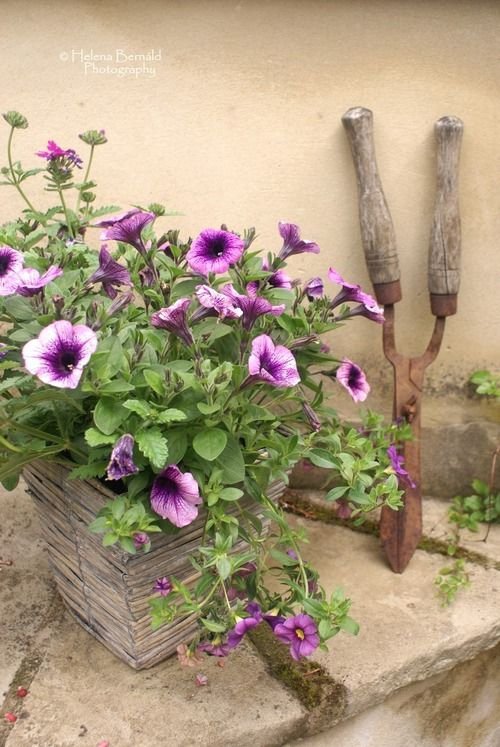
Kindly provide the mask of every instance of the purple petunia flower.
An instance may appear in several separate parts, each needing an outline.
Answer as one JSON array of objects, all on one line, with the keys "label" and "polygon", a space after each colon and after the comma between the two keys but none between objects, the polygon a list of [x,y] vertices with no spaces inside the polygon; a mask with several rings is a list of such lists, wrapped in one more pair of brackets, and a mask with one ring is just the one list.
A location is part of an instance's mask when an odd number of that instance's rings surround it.
[{"label": "purple petunia flower", "polygon": [[17,273],[22,270],[24,258],[21,253],[7,246],[0,246],[0,296],[5,296],[15,294],[18,284]]},{"label": "purple petunia flower", "polygon": [[238,646],[247,632],[257,626],[262,620],[262,616],[259,609],[259,614],[256,616],[251,616],[239,620],[231,631],[229,631],[227,638],[227,644],[231,650]]},{"label": "purple petunia flower", "polygon": [[290,223],[279,222],[279,232],[284,241],[283,245],[278,255],[280,259],[285,259],[290,256],[306,252],[311,253],[319,253],[321,248],[314,242],[305,241],[300,239],[300,229],[297,225]]},{"label": "purple petunia flower", "polygon": [[205,276],[209,273],[223,274],[242,257],[245,246],[243,240],[229,231],[208,228],[202,231],[193,242],[186,256],[189,267],[195,272]]},{"label": "purple petunia flower", "polygon": [[0,343],[0,361],[6,357],[8,353],[8,347],[6,344],[2,343]]},{"label": "purple petunia flower", "polygon": [[69,321],[61,320],[52,323],[43,329],[37,338],[26,343],[22,350],[25,368],[31,373],[35,375],[43,382],[56,387],[73,389],[77,387],[83,372],[83,368],[97,348],[98,341],[95,332],[85,325],[72,325]]},{"label": "purple petunia flower", "polygon": [[155,583],[153,589],[154,592],[159,592],[161,596],[167,596],[171,592],[173,587],[171,582],[169,578],[165,577],[161,578],[158,578]]},{"label": "purple petunia flower", "polygon": [[168,465],[154,480],[150,496],[152,509],[163,518],[168,520],[177,527],[187,526],[195,520],[198,514],[198,507],[202,502],[199,492],[199,487],[191,472],[182,473],[176,465]]},{"label": "purple petunia flower", "polygon": [[275,316],[279,316],[284,312],[286,307],[284,304],[276,305],[271,304],[271,302],[264,298],[253,294],[249,295],[239,294],[231,284],[226,284],[221,289],[223,294],[231,299],[232,303],[242,311],[242,322],[243,326],[246,330],[250,330],[255,323],[258,317],[269,313]]},{"label": "purple petunia flower", "polygon": [[375,300],[368,296],[368,300],[350,311],[344,318],[358,316],[363,316],[377,323],[383,324],[385,321],[384,311],[383,307],[379,306]]},{"label": "purple petunia flower", "polygon": [[284,388],[294,386],[300,382],[300,377],[298,373],[295,358],[289,349],[280,345],[275,346],[271,338],[263,334],[255,338],[252,342],[252,347],[248,365],[250,376],[257,380],[270,384],[278,388]]},{"label": "purple petunia flower", "polygon": [[361,286],[347,282],[342,277],[335,269],[331,268],[328,271],[328,276],[331,281],[342,286],[342,289],[332,301],[331,306],[332,309],[344,303],[355,302],[361,305],[350,311],[345,318],[360,315],[365,316],[376,322],[381,323],[385,321],[383,313],[383,308],[379,306],[374,298],[362,290]]},{"label": "purple petunia flower", "polygon": [[107,469],[107,480],[118,480],[130,475],[137,473],[139,469],[134,463],[133,458],[134,438],[129,434],[124,434],[118,440],[113,447]]},{"label": "purple petunia flower", "polygon": [[190,298],[180,298],[168,307],[153,313],[150,320],[153,326],[166,329],[173,334],[180,338],[187,345],[193,344],[193,337],[187,323],[187,310],[191,302]]},{"label": "purple petunia flower", "polygon": [[223,643],[220,639],[216,639],[212,642],[204,642],[198,645],[197,651],[206,653],[209,655],[219,657],[224,657],[228,656],[231,650],[227,643]]},{"label": "purple petunia flower", "polygon": [[364,373],[359,366],[348,359],[344,358],[336,373],[336,379],[349,393],[355,402],[362,402],[367,398],[370,388]]},{"label": "purple petunia flower", "polygon": [[93,227],[109,228],[116,224],[116,223],[129,218],[142,211],[138,208],[131,208],[130,210],[124,211],[116,215],[109,218],[104,218],[92,224]]},{"label": "purple petunia flower", "polygon": [[105,244],[102,244],[99,254],[99,268],[88,278],[87,283],[89,285],[100,282],[102,283],[102,288],[109,298],[114,299],[117,295],[117,291],[115,286],[126,285],[131,285],[131,279],[128,270],[113,259]]},{"label": "purple petunia flower", "polygon": [[308,300],[312,301],[316,298],[322,297],[324,292],[324,285],[322,279],[319,277],[315,277],[308,281],[304,286],[304,292],[306,293]]},{"label": "purple petunia flower", "polygon": [[290,653],[293,659],[298,661],[303,657],[310,656],[316,649],[320,642],[316,624],[309,615],[303,613],[287,619],[281,624],[276,625],[274,632],[277,637],[290,648]]},{"label": "purple petunia flower", "polygon": [[404,467],[404,457],[398,453],[396,445],[392,443],[387,450],[387,454],[390,460],[392,469],[393,469],[395,474],[399,477],[401,482],[405,483],[412,488],[416,488],[416,484],[412,479],[408,472]]},{"label": "purple petunia flower", "polygon": [[136,549],[140,549],[146,547],[144,546],[150,545],[151,540],[148,534],[144,532],[138,532],[133,535],[133,542]]},{"label": "purple petunia flower", "polygon": [[195,292],[199,302],[205,308],[215,310],[221,320],[225,318],[236,318],[241,317],[243,313],[242,309],[236,306],[228,296],[216,291],[207,285],[198,285]]},{"label": "purple petunia flower", "polygon": [[17,275],[18,281],[16,292],[21,295],[27,297],[33,296],[42,291],[44,287],[63,274],[63,270],[57,266],[52,266],[41,276],[37,270],[30,268],[24,268],[18,271]]},{"label": "purple petunia flower", "polygon": [[36,155],[45,159],[49,162],[55,161],[57,159],[63,159],[70,162],[74,166],[81,168],[83,161],[76,153],[74,149],[63,149],[52,140],[48,140],[47,151],[37,151]]},{"label": "purple petunia flower", "polygon": [[131,210],[126,213],[107,220],[95,225],[105,226],[105,230],[101,234],[101,240],[113,240],[118,241],[132,245],[143,255],[146,251],[146,247],[142,239],[141,235],[144,228],[155,220],[154,213],[139,211],[141,210]]},{"label": "purple petunia flower", "polygon": [[[291,289],[293,284],[291,278],[283,269],[279,269],[274,272],[267,278],[265,282],[273,287],[278,288],[287,289]],[[262,260],[262,270],[267,271],[271,271],[271,268],[269,264],[268,258],[267,257]],[[247,289],[248,292],[248,286]]]}]

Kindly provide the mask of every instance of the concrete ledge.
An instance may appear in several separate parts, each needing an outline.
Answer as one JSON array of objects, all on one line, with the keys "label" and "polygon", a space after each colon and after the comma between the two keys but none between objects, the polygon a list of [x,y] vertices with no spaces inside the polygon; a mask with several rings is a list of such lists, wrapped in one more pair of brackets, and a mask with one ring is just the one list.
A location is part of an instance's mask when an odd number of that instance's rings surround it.
[{"label": "concrete ledge", "polygon": [[[27,521],[33,514],[28,499],[20,489],[14,494],[0,496],[0,504],[14,506],[12,533],[16,565],[2,569],[3,579],[16,578],[0,589],[0,610],[13,614],[21,603],[17,633],[8,625],[2,651],[13,651],[5,681],[12,681],[0,715],[11,709],[19,716],[13,728],[0,719],[0,746],[14,747],[94,747],[102,739],[108,739],[112,747],[163,747],[167,744],[183,747],[216,745],[220,747],[273,747],[320,732],[392,698],[402,688],[439,675],[493,647],[500,639],[500,572],[471,563],[472,586],[449,608],[440,607],[432,582],[444,558],[419,550],[403,576],[394,575],[385,565],[376,536],[295,516],[291,520],[308,531],[310,542],[304,553],[320,571],[323,585],[329,591],[340,584],[352,599],[352,615],[361,623],[361,634],[355,639],[343,633],[331,641],[331,650],[295,668],[280,664],[272,645],[283,653],[285,648],[273,639],[270,646],[258,636],[244,645],[220,667],[215,659],[208,659],[197,669],[181,669],[174,659],[145,672],[135,672],[117,660],[66,615],[55,600],[44,553],[35,541],[36,527]],[[193,680],[198,670],[208,676],[208,686],[198,688]],[[29,694],[23,701],[15,697],[16,685],[28,686]],[[37,589],[33,579],[42,579]]]}]

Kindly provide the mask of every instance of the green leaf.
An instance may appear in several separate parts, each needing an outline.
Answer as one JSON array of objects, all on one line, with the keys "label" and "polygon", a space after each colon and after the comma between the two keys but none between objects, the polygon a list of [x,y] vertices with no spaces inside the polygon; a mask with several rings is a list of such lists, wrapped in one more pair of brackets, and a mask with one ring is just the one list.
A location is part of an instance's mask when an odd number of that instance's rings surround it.
[{"label": "green leaf", "polygon": [[92,370],[99,379],[110,379],[126,367],[126,360],[121,342],[115,334],[102,340],[99,345],[97,351],[93,354],[90,365]]},{"label": "green leaf", "polygon": [[112,532],[108,532],[108,533],[104,535],[102,542],[103,546],[108,547],[106,546],[110,546],[114,544],[118,541],[118,535]]},{"label": "green leaf", "polygon": [[230,502],[239,500],[244,494],[243,491],[237,488],[232,488],[224,488],[220,493],[220,497],[222,500]]},{"label": "green leaf", "polygon": [[293,558],[286,553],[273,548],[270,552],[271,556],[276,560],[283,566],[288,567],[297,566],[297,560]]},{"label": "green leaf", "polygon": [[130,498],[133,498],[139,495],[147,487],[150,480],[150,477],[147,471],[142,471],[131,478],[127,485],[127,493]]},{"label": "green leaf", "polygon": [[100,533],[106,531],[108,528],[108,518],[105,516],[100,516],[90,523],[88,526],[89,531],[96,533]]},{"label": "green leaf", "polygon": [[133,540],[129,537],[121,537],[120,540],[120,544],[123,549],[130,554],[135,555],[137,552]]},{"label": "green leaf", "polygon": [[13,295],[3,299],[3,305],[8,315],[19,321],[25,321],[32,320],[36,317],[32,304],[25,298],[17,295]]},{"label": "green leaf", "polygon": [[109,394],[126,392],[131,391],[135,389],[134,385],[121,379],[108,382],[99,387],[99,393],[104,394]]},{"label": "green leaf", "polygon": [[228,437],[226,432],[217,428],[208,428],[197,433],[193,440],[193,447],[197,454],[208,461],[214,461],[224,450],[227,443]]},{"label": "green leaf", "polygon": [[191,279],[187,280],[181,281],[175,284],[172,290],[171,297],[170,299],[172,302],[179,299],[183,297],[194,297],[196,286],[200,283],[199,279]]},{"label": "green leaf", "polygon": [[136,432],[136,441],[139,449],[155,468],[160,469],[165,466],[168,455],[168,447],[166,438],[162,434],[158,427],[152,427],[145,430]]},{"label": "green leaf", "polygon": [[197,405],[198,408],[202,414],[208,415],[212,414],[216,412],[220,409],[220,404],[216,403],[210,404],[203,402],[198,402]]},{"label": "green leaf", "polygon": [[126,504],[124,497],[117,497],[110,505],[112,515],[115,520],[120,520],[125,512]]},{"label": "green leaf", "polygon": [[325,499],[328,500],[334,501],[344,496],[349,489],[349,486],[339,486],[332,489],[326,494]]},{"label": "green leaf", "polygon": [[90,479],[98,477],[102,477],[105,473],[107,465],[107,462],[95,462],[85,465],[81,465],[73,469],[68,476],[69,479]]},{"label": "green leaf", "polygon": [[214,505],[218,502],[219,498],[219,495],[215,492],[209,492],[207,498],[207,505],[210,507]]},{"label": "green leaf", "polygon": [[130,399],[123,402],[123,407],[139,415],[142,419],[146,419],[150,417],[152,410],[146,402],[140,400],[134,399]]},{"label": "green leaf", "polygon": [[17,486],[19,482],[20,476],[19,472],[4,478],[1,483],[5,490],[10,491],[14,490]]},{"label": "green leaf", "polygon": [[144,377],[147,383],[154,392],[162,397],[165,393],[166,389],[165,380],[163,376],[156,371],[149,369],[143,371]]},{"label": "green leaf", "polygon": [[0,383],[0,393],[14,387],[18,387],[34,378],[30,375],[18,375],[3,379]]},{"label": "green leaf", "polygon": [[330,469],[336,469],[338,465],[333,461],[329,452],[325,450],[321,449],[313,449],[308,453],[307,457],[313,464],[321,468]]},{"label": "green leaf", "polygon": [[185,413],[181,410],[174,408],[169,408],[155,414],[155,420],[160,423],[165,424],[173,422],[182,421],[186,419]]},{"label": "green leaf", "polygon": [[340,624],[341,629],[353,635],[357,635],[359,633],[360,627],[358,623],[352,618],[347,615]]},{"label": "green leaf", "polygon": [[334,632],[333,626],[331,625],[330,621],[326,619],[322,619],[319,624],[318,631],[322,639],[326,640],[330,638]]},{"label": "green leaf", "polygon": [[216,567],[219,574],[222,580],[226,580],[230,576],[231,572],[231,562],[227,555],[223,555],[217,559],[216,563]]},{"label": "green leaf", "polygon": [[206,628],[211,632],[218,633],[222,633],[226,631],[226,626],[220,623],[211,620],[203,619],[201,621],[205,628]]},{"label": "green leaf", "polygon": [[170,464],[177,464],[185,455],[188,445],[188,439],[185,431],[178,429],[173,429],[168,431],[168,439],[169,461]]},{"label": "green leaf", "polygon": [[94,423],[101,432],[107,435],[113,434],[121,423],[125,420],[128,414],[122,405],[113,399],[104,397],[98,401],[94,411]]},{"label": "green leaf", "polygon": [[227,443],[225,448],[216,462],[222,469],[222,475],[221,480],[226,484],[235,484],[243,481],[245,477],[245,464],[243,454],[238,442],[233,436],[229,435],[227,439]]},{"label": "green leaf", "polygon": [[117,439],[116,434],[106,435],[102,433],[95,428],[91,427],[85,431],[85,439],[89,446],[94,447],[110,444],[114,444]]}]

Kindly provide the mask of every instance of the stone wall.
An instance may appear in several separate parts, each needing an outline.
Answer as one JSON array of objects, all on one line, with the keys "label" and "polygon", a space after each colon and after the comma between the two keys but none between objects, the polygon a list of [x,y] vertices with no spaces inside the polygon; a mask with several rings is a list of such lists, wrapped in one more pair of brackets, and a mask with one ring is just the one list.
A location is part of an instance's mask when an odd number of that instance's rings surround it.
[{"label": "stone wall", "polygon": [[[398,236],[404,295],[398,311],[399,338],[410,352],[419,352],[426,343],[432,325],[426,287],[427,250],[435,186],[434,122],[445,113],[459,115],[465,123],[461,172],[461,201],[463,225],[463,277],[458,316],[450,318],[441,355],[429,374],[429,382],[439,390],[461,385],[477,366],[497,366],[500,354],[498,272],[500,150],[497,135],[500,110],[498,36],[500,5],[494,0],[395,2],[391,0],[167,0],[85,0],[78,2],[20,0],[2,3],[2,111],[13,107],[27,114],[32,126],[17,136],[16,155],[26,164],[36,162],[34,154],[51,136],[65,147],[78,146],[77,133],[89,127],[106,128],[110,143],[97,154],[95,173],[104,203],[146,204],[154,198],[183,213],[163,223],[179,225],[186,234],[226,221],[230,227],[258,226],[260,246],[278,249],[277,220],[296,221],[323,249],[322,255],[295,259],[299,277],[323,274],[331,264],[348,278],[369,285],[360,244],[354,171],[340,117],[350,106],[363,105],[374,110],[379,167]],[[336,334],[336,350],[364,364],[371,382],[381,379],[380,330],[363,319]],[[16,195],[4,188],[0,205],[0,222],[12,218],[22,207]],[[155,60],[124,60],[124,55],[147,55],[152,49]],[[0,128],[0,147],[8,134]]]}]

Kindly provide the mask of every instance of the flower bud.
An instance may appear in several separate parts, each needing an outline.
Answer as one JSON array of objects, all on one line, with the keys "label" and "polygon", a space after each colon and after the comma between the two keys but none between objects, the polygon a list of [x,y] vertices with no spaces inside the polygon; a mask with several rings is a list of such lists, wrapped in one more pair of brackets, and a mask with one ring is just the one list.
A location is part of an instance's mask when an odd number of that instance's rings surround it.
[{"label": "flower bud", "polygon": [[12,127],[18,129],[26,129],[28,126],[28,120],[23,115],[16,111],[9,111],[2,115],[5,121]]},{"label": "flower bud", "polygon": [[307,402],[303,402],[302,405],[303,414],[309,423],[312,429],[317,432],[321,429],[321,422],[315,412],[312,408]]},{"label": "flower bud", "polygon": [[79,138],[84,142],[89,145],[94,146],[107,143],[107,139],[105,135],[105,130],[101,129],[102,130],[88,130],[83,133],[79,134]]},{"label": "flower bud", "polygon": [[148,213],[149,212],[154,213],[157,217],[164,216],[166,212],[166,207],[159,203],[151,203],[147,208]]}]

